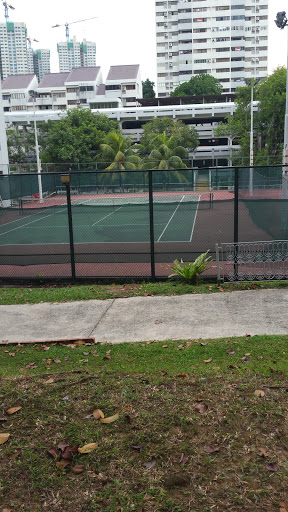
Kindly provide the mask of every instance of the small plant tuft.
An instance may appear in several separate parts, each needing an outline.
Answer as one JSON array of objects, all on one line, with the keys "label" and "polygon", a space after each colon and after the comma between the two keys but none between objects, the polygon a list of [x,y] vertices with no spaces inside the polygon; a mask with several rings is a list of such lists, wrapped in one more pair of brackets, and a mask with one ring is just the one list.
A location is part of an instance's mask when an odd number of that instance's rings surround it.
[{"label": "small plant tuft", "polygon": [[197,284],[199,280],[199,276],[206,270],[210,262],[212,261],[210,256],[207,257],[209,250],[205,251],[207,252],[201,254],[194,262],[186,262],[185,264],[181,258],[181,263],[176,259],[170,267],[174,272],[168,277],[170,278],[176,276],[181,277],[186,283],[193,284]]}]

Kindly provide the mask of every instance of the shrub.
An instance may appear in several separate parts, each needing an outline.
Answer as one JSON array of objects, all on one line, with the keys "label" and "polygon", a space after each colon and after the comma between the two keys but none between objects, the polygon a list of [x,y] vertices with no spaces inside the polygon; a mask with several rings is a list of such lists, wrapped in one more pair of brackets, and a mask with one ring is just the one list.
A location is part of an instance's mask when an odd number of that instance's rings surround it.
[{"label": "shrub", "polygon": [[193,284],[197,284],[200,276],[207,268],[210,262],[212,261],[210,256],[206,257],[209,251],[208,249],[206,252],[201,254],[194,262],[186,262],[185,264],[181,258],[181,263],[176,259],[170,267],[174,272],[168,277],[170,278],[176,276],[181,277],[186,283]]}]

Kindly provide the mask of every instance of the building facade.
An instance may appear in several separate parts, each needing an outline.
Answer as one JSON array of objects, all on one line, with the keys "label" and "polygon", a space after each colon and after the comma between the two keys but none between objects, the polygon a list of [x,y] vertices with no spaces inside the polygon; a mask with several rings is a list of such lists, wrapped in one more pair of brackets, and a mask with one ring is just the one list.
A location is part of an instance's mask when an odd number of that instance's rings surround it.
[{"label": "building facade", "polygon": [[268,72],[268,0],[242,0],[155,0],[156,16],[157,74],[158,97],[168,96],[178,85],[189,80],[193,75],[208,73],[219,79],[225,93],[234,92],[237,87],[245,84],[245,78],[261,78],[267,76]]},{"label": "building facade", "polygon": [[25,23],[20,22],[16,23],[10,22],[5,23],[0,23],[0,38],[1,60],[1,78],[5,80],[10,75],[28,74],[29,70],[28,65],[27,40],[27,31]]},{"label": "building facade", "polygon": [[86,67],[96,67],[96,43],[90,42],[85,39],[81,42],[77,42],[75,37],[73,37],[73,40],[58,43],[57,47],[59,62],[59,68],[60,72],[70,72],[73,68]]}]

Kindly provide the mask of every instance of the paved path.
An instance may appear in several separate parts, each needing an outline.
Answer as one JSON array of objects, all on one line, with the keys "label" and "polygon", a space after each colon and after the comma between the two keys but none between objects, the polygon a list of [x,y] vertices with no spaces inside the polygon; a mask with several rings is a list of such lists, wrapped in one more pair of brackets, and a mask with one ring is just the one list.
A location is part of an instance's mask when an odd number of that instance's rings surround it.
[{"label": "paved path", "polygon": [[70,303],[0,306],[0,343],[4,341],[32,341],[94,337],[96,341],[123,342],[175,339],[211,338],[261,334],[288,334],[288,289],[277,289],[273,290],[262,290],[227,292],[216,294],[203,294],[166,297],[142,297],[119,299],[111,299],[104,301],[94,300]]}]

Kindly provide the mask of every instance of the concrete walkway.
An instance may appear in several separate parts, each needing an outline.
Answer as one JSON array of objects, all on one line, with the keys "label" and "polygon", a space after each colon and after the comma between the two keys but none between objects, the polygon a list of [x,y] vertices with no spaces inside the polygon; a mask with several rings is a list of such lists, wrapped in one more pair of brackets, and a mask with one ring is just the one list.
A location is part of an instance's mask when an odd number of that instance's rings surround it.
[{"label": "concrete walkway", "polygon": [[94,337],[96,341],[105,341],[114,343],[140,341],[175,339],[212,338],[261,334],[288,334],[288,289],[238,291],[230,293],[206,294],[165,297],[142,297],[119,299],[112,299],[104,301],[95,300],[67,303],[46,303],[34,305],[24,305],[0,306],[0,343],[65,339]]}]

